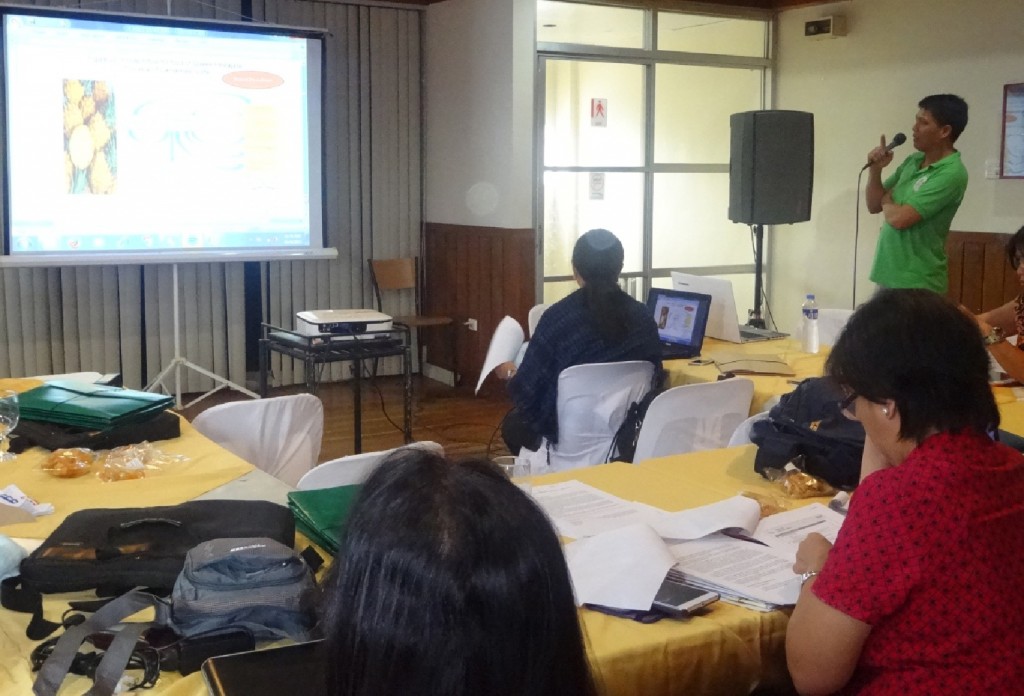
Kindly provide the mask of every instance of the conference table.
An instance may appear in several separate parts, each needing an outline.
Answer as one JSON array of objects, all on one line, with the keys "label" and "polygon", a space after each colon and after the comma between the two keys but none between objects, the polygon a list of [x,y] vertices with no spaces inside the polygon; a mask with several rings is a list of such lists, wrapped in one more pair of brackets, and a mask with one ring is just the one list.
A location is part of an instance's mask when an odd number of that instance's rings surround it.
[{"label": "conference table", "polygon": [[[752,380],[754,384],[754,393],[749,414],[753,415],[767,409],[772,399],[792,391],[801,380],[822,375],[831,346],[822,346],[818,354],[809,354],[802,351],[799,340],[790,337],[776,340],[737,344],[710,338],[705,339],[701,358],[714,359],[716,355],[740,354],[745,356],[770,355],[779,357],[793,369],[795,375],[789,376],[762,374],[749,374],[737,375]],[[1024,386],[1013,384],[994,384],[992,388],[1001,416],[1000,427],[1008,432],[1024,437]],[[667,374],[667,386],[672,387],[717,381],[723,373],[715,364],[697,365],[690,360],[671,360],[663,363]]]},{"label": "conference table", "polygon": [[[653,624],[643,624],[581,608],[580,614],[594,668],[608,696],[642,693],[651,696],[698,693],[745,694],[757,685],[785,682],[784,637],[787,615],[782,611],[763,613],[718,602],[702,614],[686,620],[666,619]],[[13,483],[37,501],[53,503],[56,512],[29,522],[0,527],[0,533],[21,540],[43,540],[69,513],[86,508],[170,505],[196,498],[258,498],[284,502],[288,487],[209,441],[183,420],[181,437],[153,444],[164,454],[183,456],[138,480],[104,483],[91,475],[75,479],[55,479],[38,468],[48,453],[40,448],[32,448],[0,467],[0,487]],[[740,490],[770,490],[752,470],[753,448],[745,447],[652,460],[641,465],[614,463],[539,477],[536,486],[574,478],[621,497],[675,511],[732,496]],[[29,668],[29,656],[35,644],[24,635],[30,616],[0,609],[0,693],[30,693],[34,675]],[[177,696],[198,696],[207,692],[198,672],[184,677],[167,671],[150,693]],[[44,614],[49,619],[58,621],[69,600],[90,597],[89,593],[44,596]],[[87,678],[69,674],[61,693],[84,693],[91,685]]]},{"label": "conference table", "polygon": [[[706,360],[714,360],[716,356],[737,355],[748,357],[768,355],[782,359],[796,374],[789,376],[766,374],[743,374],[737,375],[754,381],[754,393],[750,410],[750,416],[767,409],[770,399],[793,390],[800,380],[822,375],[829,348],[825,345],[816,355],[802,352],[799,340],[788,337],[780,339],[737,344],[710,338],[705,338],[700,358]],[[714,363],[700,365],[691,360],[670,360],[663,363],[667,374],[667,386],[674,387],[688,384],[712,382],[717,381],[723,373]]]},{"label": "conference table", "polygon": [[[584,609],[579,610],[589,653],[604,694],[614,696],[643,693],[647,696],[672,696],[676,694],[745,694],[758,685],[786,684],[784,641],[788,613],[784,611],[760,612],[719,602],[689,620],[666,619],[649,625]],[[37,501],[53,503],[56,512],[31,522],[0,527],[0,533],[23,540],[43,540],[69,513],[86,508],[170,505],[197,498],[263,499],[285,504],[288,486],[253,467],[201,435],[183,420],[180,438],[153,443],[162,453],[181,456],[139,480],[104,483],[92,476],[75,479],[55,479],[38,469],[47,452],[37,447],[0,466],[0,487],[13,483]],[[614,463],[536,477],[535,486],[575,479],[620,497],[673,511],[711,503],[745,491],[773,496],[792,507],[823,498],[789,501],[753,470],[754,445],[650,459],[639,464]],[[30,616],[0,609],[0,693],[30,693],[33,679],[28,658],[35,644],[24,636]],[[994,387],[1005,429],[1024,436],[1024,387]],[[168,671],[150,692],[172,696],[197,696],[207,693],[199,673],[184,677]],[[45,618],[57,621],[71,599],[89,597],[88,592],[71,595],[47,595],[44,601]],[[88,678],[71,675],[61,693],[84,693],[90,685]],[[10,380],[0,380],[0,388],[11,387]]]}]

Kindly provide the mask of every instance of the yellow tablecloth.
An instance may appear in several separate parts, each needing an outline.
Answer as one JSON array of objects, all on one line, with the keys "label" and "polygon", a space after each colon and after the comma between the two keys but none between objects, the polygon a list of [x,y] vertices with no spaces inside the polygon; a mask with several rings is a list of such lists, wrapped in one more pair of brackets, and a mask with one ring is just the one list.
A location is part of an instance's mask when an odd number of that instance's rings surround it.
[{"label": "yellow tablecloth", "polygon": [[1000,413],[1001,419],[1000,428],[1020,436],[1024,436],[1024,387],[1017,387],[995,386],[993,390]]},{"label": "yellow tablecloth", "polygon": [[[701,358],[713,359],[717,353],[739,353],[748,355],[765,354],[779,355],[794,371],[796,376],[788,377],[773,375],[742,375],[753,380],[755,389],[750,411],[751,415],[765,410],[765,403],[772,397],[787,393],[793,389],[797,380],[822,375],[829,347],[824,347],[817,355],[801,352],[799,341],[793,338],[738,344],[707,338],[704,343]],[[664,362],[668,375],[668,386],[672,387],[690,384],[716,381],[721,373],[715,365],[696,366],[687,360],[673,360]]]},{"label": "yellow tablecloth", "polygon": [[[0,533],[13,537],[44,539],[70,512],[90,508],[140,507],[176,504],[188,500],[252,471],[252,466],[202,436],[182,419],[180,438],[153,443],[163,452],[186,455],[189,460],[169,465],[139,480],[104,483],[91,475],[75,479],[56,479],[38,469],[38,465],[49,453],[43,449],[34,448],[21,454],[12,462],[0,464],[0,487],[13,483],[39,502],[51,502],[55,508],[55,514],[37,518],[35,522],[0,527]],[[35,644],[24,636],[31,616],[0,609],[0,694],[31,694],[34,675],[30,672],[29,657]],[[163,673],[157,688],[146,693],[198,696],[207,694],[199,673],[183,678],[175,673]],[[70,599],[96,597],[85,592],[72,595],[47,595],[44,599],[44,612],[47,619],[58,622]],[[80,694],[88,690],[92,682],[84,677],[69,676],[61,693]]]},{"label": "yellow tablecloth", "polygon": [[[705,613],[685,621],[665,620],[651,626],[614,618],[587,609],[580,610],[593,664],[608,694],[643,694],[647,696],[668,696],[676,694],[746,694],[757,684],[777,684],[786,682],[784,640],[788,614],[782,611],[762,613],[718,602]],[[772,486],[753,471],[754,446],[748,446],[651,459],[639,465],[616,463],[539,477],[533,485],[576,479],[629,500],[639,501],[672,511],[711,503],[744,491],[778,494]]]},{"label": "yellow tablecloth", "polygon": [[[787,614],[781,611],[761,613],[718,602],[701,615],[685,621],[667,619],[649,626],[583,609],[580,613],[594,670],[608,695],[672,696],[678,694],[747,694],[754,685],[779,683],[785,679],[784,640]],[[745,447],[650,460],[641,465],[616,463],[537,478],[536,485],[574,478],[624,498],[648,503],[671,511],[713,502],[742,490],[771,490],[752,470],[753,447]],[[141,490],[113,501],[111,492],[124,491],[123,483],[102,485],[81,480],[82,499],[75,502],[74,509],[118,504],[161,504],[189,499],[237,472],[249,470],[248,465],[235,459],[183,424],[183,438],[167,445],[167,451],[190,452],[196,463],[203,462],[221,474],[214,475],[195,469],[178,472],[185,481],[170,473],[163,479],[155,477],[132,484]],[[30,693],[33,674],[28,669],[28,657],[34,645],[24,637],[29,616],[0,610],[0,693]],[[199,673],[185,677],[166,672],[151,693],[173,696],[202,696],[206,691]],[[70,596],[53,595],[44,600],[47,618],[58,619]],[[19,485],[29,485],[38,480],[28,465],[35,454],[26,453],[17,468]],[[55,487],[68,482],[39,480],[42,492],[68,506],[70,502]],[[85,677],[69,677],[61,693],[83,693],[90,684]],[[61,508],[55,518],[64,516]]]},{"label": "yellow tablecloth", "polygon": [[171,505],[183,502],[236,478],[253,469],[250,464],[213,443],[193,429],[189,422],[181,420],[181,438],[156,442],[152,445],[163,453],[185,455],[186,460],[167,464],[156,470],[150,470],[143,479],[104,483],[91,474],[75,479],[57,479],[38,469],[50,452],[36,447],[19,455],[14,461],[0,464],[0,487],[13,483],[29,496],[41,503],[47,502],[54,505],[56,514],[38,517],[34,522],[1,527],[0,532],[12,537],[46,538],[69,513],[88,508],[114,508]]}]

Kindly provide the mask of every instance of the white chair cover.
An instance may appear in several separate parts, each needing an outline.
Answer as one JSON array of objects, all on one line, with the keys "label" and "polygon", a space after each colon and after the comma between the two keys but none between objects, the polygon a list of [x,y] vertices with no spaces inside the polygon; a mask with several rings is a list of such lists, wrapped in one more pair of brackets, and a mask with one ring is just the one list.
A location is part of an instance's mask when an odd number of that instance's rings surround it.
[{"label": "white chair cover", "polygon": [[531,308],[528,314],[528,336],[532,336],[534,333],[541,316],[550,305],[548,304],[537,304]]},{"label": "white chair cover", "polygon": [[763,411],[748,418],[742,422],[736,428],[728,442],[729,447],[751,444],[750,434],[753,424],[760,420],[768,419],[768,411]]},{"label": "white chair cover", "polygon": [[376,467],[389,455],[400,449],[411,448],[425,449],[443,456],[444,450],[440,444],[430,441],[411,443],[403,447],[380,451],[350,455],[327,461],[316,466],[302,476],[296,485],[297,490],[309,490],[359,484],[365,481]]},{"label": "white chair cover", "polygon": [[819,309],[818,316],[818,326],[819,342],[824,345],[832,346],[835,342],[854,310],[848,309]]},{"label": "white chair cover", "polygon": [[622,423],[630,405],[650,390],[655,366],[647,361],[624,361],[626,362],[585,364],[567,368],[559,375],[557,391],[558,445],[553,445],[544,440],[536,452],[523,448],[519,456],[529,459],[534,474],[578,468],[607,462],[612,452],[614,437]]},{"label": "white chair cover", "polygon": [[322,402],[316,397],[308,393],[262,399],[231,402],[206,409],[193,420],[192,425],[204,435],[265,472],[292,486],[317,463],[321,447],[324,419]]},{"label": "white chair cover", "polygon": [[642,424],[633,461],[639,462],[650,458],[724,447],[737,426],[748,416],[755,386],[751,380],[743,378],[733,378],[721,381],[681,386],[667,390],[652,401]]}]

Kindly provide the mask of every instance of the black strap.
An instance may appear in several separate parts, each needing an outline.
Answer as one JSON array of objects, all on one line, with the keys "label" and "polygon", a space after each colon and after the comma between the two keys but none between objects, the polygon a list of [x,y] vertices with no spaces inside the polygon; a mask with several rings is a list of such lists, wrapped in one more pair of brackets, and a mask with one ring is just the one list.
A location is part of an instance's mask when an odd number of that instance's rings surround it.
[{"label": "black strap", "polygon": [[26,636],[33,641],[37,641],[45,639],[58,629],[61,624],[48,621],[43,618],[42,601],[42,594],[26,586],[19,575],[0,582],[0,605],[7,609],[18,612],[32,614],[32,618],[26,630]]}]

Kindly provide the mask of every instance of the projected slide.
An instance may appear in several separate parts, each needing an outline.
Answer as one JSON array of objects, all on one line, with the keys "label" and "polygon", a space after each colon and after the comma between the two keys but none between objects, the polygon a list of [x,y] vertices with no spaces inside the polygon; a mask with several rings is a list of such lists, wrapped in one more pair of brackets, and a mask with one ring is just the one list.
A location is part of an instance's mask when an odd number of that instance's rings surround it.
[{"label": "projected slide", "polygon": [[322,237],[320,163],[320,42],[309,37],[132,24],[63,17],[6,15],[5,23],[10,253],[89,252],[208,249],[320,247]]}]

